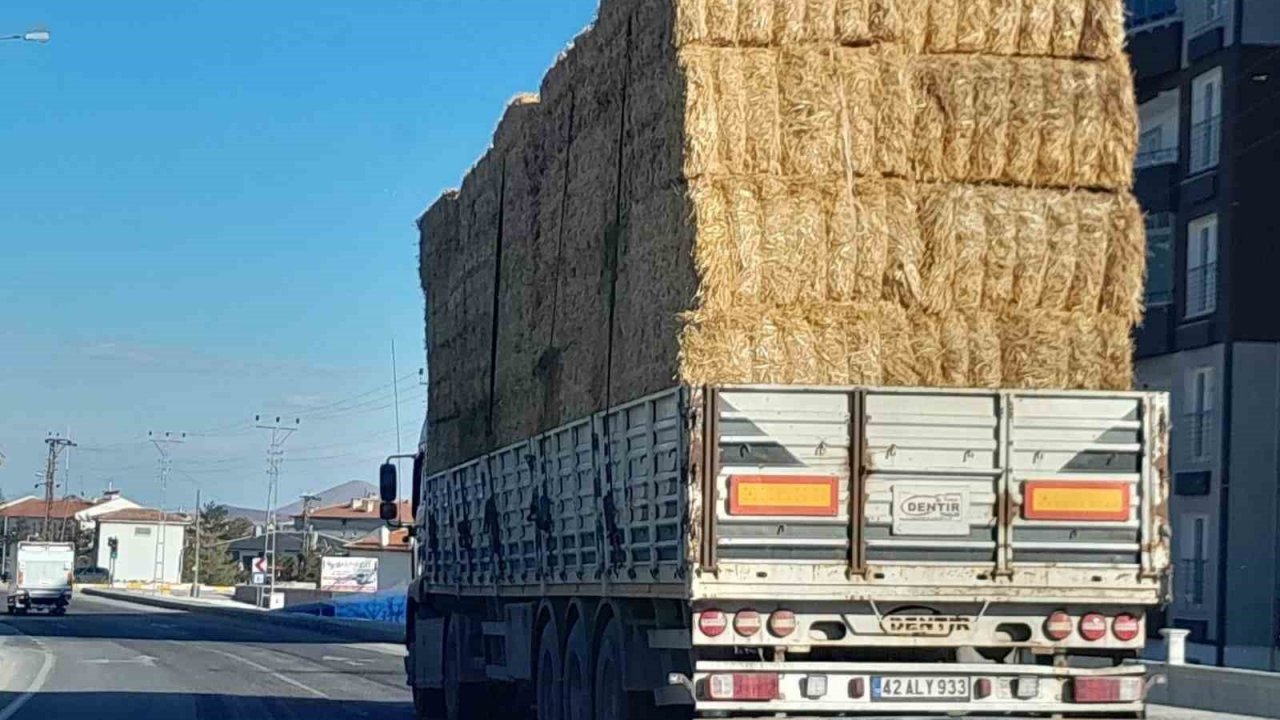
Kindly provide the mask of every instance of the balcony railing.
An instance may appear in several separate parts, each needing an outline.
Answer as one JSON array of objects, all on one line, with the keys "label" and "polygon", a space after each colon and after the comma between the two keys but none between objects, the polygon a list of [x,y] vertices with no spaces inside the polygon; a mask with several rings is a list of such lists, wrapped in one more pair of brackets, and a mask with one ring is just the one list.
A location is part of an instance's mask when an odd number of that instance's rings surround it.
[{"label": "balcony railing", "polygon": [[1178,11],[1176,0],[1127,0],[1127,28],[1132,29],[1153,22],[1177,15]]},{"label": "balcony railing", "polygon": [[1187,267],[1186,302],[1186,310],[1185,315],[1188,319],[1212,313],[1216,308],[1216,278],[1216,262],[1211,262],[1200,267]]},{"label": "balcony railing", "polygon": [[1221,117],[1215,117],[1192,125],[1190,137],[1190,156],[1189,171],[1193,173],[1204,171],[1217,166],[1219,162],[1221,131]]},{"label": "balcony railing", "polygon": [[1167,147],[1141,151],[1138,153],[1135,162],[1135,169],[1140,169],[1154,166],[1177,163],[1178,157],[1178,146]]},{"label": "balcony railing", "polygon": [[1193,462],[1201,462],[1209,459],[1212,453],[1211,436],[1213,417],[1210,411],[1189,412],[1183,416],[1180,430],[1177,434],[1181,437],[1183,448],[1182,453],[1184,461]]},{"label": "balcony railing", "polygon": [[1184,559],[1179,561],[1175,577],[1175,581],[1177,598],[1186,606],[1204,606],[1205,599],[1206,559]]}]

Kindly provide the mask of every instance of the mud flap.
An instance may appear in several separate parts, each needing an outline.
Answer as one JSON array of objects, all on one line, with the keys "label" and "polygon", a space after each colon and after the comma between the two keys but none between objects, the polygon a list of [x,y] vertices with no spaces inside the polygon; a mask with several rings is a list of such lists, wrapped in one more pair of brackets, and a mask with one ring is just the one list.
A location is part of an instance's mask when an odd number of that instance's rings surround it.
[{"label": "mud flap", "polygon": [[444,635],[446,622],[444,618],[418,619],[411,658],[413,665],[413,686],[423,688],[441,688],[443,684],[443,659]]}]

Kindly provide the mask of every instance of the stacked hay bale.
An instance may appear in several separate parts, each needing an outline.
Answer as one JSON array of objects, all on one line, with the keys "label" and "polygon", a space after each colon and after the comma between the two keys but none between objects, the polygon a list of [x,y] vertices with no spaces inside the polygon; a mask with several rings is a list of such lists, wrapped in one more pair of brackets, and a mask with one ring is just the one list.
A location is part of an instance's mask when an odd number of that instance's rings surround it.
[{"label": "stacked hay bale", "polygon": [[[777,383],[1117,389],[1130,386],[1130,330],[1140,318],[1145,255],[1140,211],[1129,192],[1137,116],[1123,42],[1122,0],[604,0],[596,24],[580,36],[546,76],[540,96],[513,103],[489,152],[469,174],[460,194],[444,196],[423,219],[423,275],[428,297],[433,462],[445,464],[681,381],[689,383]],[[471,296],[487,294],[491,310],[473,306]]]}]

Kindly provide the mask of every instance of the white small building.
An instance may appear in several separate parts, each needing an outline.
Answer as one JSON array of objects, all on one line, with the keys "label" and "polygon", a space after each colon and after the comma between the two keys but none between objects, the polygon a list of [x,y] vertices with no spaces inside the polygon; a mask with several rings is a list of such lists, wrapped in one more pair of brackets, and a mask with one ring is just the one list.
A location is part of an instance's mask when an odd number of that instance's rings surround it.
[{"label": "white small building", "polygon": [[98,518],[122,510],[136,509],[141,507],[136,503],[122,496],[119,490],[109,489],[92,506],[78,512],[74,516],[82,531],[92,530]]},{"label": "white small building", "polygon": [[412,555],[407,528],[391,531],[385,526],[360,539],[345,545],[350,557],[376,558],[378,562],[378,591],[408,586],[411,579],[411,569]]},{"label": "white small building", "polygon": [[[97,516],[97,531],[95,541],[97,566],[113,571],[112,578],[114,582],[151,582],[159,578],[164,583],[177,583],[181,581],[181,575],[186,531],[192,520],[188,515],[167,513],[162,516],[159,510],[144,508],[128,508]],[[118,543],[117,557],[112,565],[109,540],[114,537]]]}]

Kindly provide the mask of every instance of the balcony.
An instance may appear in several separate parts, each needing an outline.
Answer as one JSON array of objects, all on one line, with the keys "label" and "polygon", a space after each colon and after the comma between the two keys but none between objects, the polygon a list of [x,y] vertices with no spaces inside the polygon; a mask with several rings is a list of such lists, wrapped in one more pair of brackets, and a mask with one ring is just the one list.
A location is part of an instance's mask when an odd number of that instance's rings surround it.
[{"label": "balcony", "polygon": [[1135,162],[1135,169],[1142,169],[1159,165],[1176,163],[1178,159],[1178,146],[1173,146],[1141,151],[1137,154]]},{"label": "balcony", "polygon": [[1216,262],[1210,262],[1204,265],[1188,267],[1186,277],[1186,310],[1185,317],[1189,320],[1211,314],[1216,308],[1217,290],[1216,283],[1217,277]]},{"label": "balcony", "polygon": [[1193,174],[1216,168],[1219,162],[1221,137],[1221,117],[1217,116],[1197,123],[1191,127],[1190,136],[1190,150],[1189,173]]},{"label": "balcony", "polygon": [[1126,0],[1127,10],[1126,26],[1130,30],[1139,29],[1146,25],[1170,18],[1178,15],[1178,9],[1176,0]]},{"label": "balcony", "polygon": [[1129,13],[1127,17],[1128,45],[1135,76],[1138,80],[1140,87],[1143,80],[1178,71],[1181,66],[1182,55],[1183,25],[1175,0],[1128,0],[1127,4]]}]

